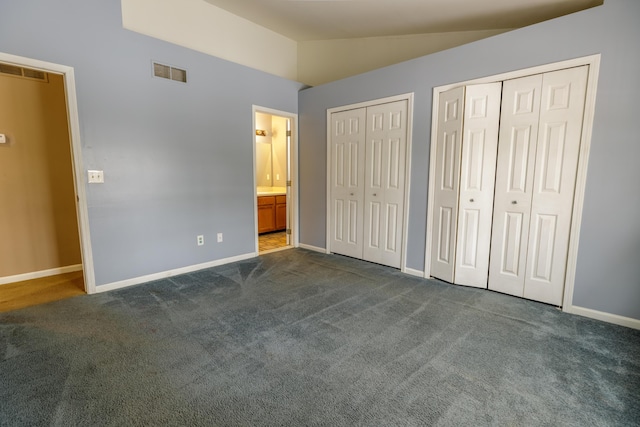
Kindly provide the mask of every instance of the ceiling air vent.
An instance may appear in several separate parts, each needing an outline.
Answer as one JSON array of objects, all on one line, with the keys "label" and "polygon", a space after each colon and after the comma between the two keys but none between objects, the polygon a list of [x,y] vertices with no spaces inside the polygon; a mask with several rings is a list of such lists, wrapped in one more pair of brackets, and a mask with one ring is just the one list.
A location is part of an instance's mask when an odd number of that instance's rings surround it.
[{"label": "ceiling air vent", "polygon": [[33,69],[16,66],[8,64],[0,63],[0,73],[9,75],[47,82],[48,81],[48,77],[47,73],[42,71]]},{"label": "ceiling air vent", "polygon": [[153,70],[154,76],[172,80],[187,83],[187,75],[185,70],[154,62],[153,65]]}]

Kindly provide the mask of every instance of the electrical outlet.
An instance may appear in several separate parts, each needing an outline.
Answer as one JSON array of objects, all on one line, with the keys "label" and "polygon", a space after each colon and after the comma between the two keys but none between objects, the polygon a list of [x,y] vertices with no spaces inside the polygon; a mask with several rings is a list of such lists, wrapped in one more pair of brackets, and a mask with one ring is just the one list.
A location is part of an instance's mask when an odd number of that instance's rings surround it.
[{"label": "electrical outlet", "polygon": [[104,183],[104,172],[101,170],[88,170],[88,182],[91,183]]},{"label": "electrical outlet", "polygon": [[198,235],[197,238],[197,245],[200,246],[204,245],[204,236],[202,235]]},{"label": "electrical outlet", "polygon": [[217,241],[218,243],[223,242],[223,233],[217,233]]}]

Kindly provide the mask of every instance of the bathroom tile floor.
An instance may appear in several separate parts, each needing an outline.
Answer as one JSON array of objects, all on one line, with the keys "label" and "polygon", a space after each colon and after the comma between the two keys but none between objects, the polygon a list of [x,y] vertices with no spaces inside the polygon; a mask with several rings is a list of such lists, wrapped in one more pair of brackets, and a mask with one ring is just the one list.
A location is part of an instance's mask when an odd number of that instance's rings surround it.
[{"label": "bathroom tile floor", "polygon": [[286,234],[285,231],[268,233],[259,235],[259,252],[280,248],[286,246]]}]

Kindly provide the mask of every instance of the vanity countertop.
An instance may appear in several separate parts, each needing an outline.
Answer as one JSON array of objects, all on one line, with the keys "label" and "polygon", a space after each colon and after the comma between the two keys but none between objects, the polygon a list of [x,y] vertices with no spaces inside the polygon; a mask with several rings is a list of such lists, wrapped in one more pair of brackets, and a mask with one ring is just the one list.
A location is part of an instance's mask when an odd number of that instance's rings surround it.
[{"label": "vanity countertop", "polygon": [[286,187],[258,187],[257,190],[257,196],[267,196],[286,195]]}]

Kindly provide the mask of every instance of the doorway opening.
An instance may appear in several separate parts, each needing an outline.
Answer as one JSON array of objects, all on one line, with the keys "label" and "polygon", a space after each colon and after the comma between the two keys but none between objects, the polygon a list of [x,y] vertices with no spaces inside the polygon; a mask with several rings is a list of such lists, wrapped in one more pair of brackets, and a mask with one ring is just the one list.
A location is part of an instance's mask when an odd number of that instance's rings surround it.
[{"label": "doorway opening", "polygon": [[[95,293],[95,281],[88,228],[88,214],[81,161],[81,150],[73,68],[0,52],[0,58],[3,99],[13,100],[6,103],[10,108],[1,111],[0,148],[4,153],[2,160],[10,162],[2,169],[7,171],[0,185],[4,185],[1,215],[6,216],[2,222],[7,228],[2,232],[5,244],[0,249],[3,259],[7,260],[0,272],[0,283],[14,303],[19,295],[36,303],[35,293],[42,297],[44,287],[53,301],[68,294],[69,289],[62,287],[58,295],[54,284],[67,283],[74,292]],[[30,291],[32,284],[37,291]]]},{"label": "doorway opening", "polygon": [[256,254],[263,254],[298,246],[297,201],[297,115],[272,109],[253,106],[253,117],[255,213]]}]

